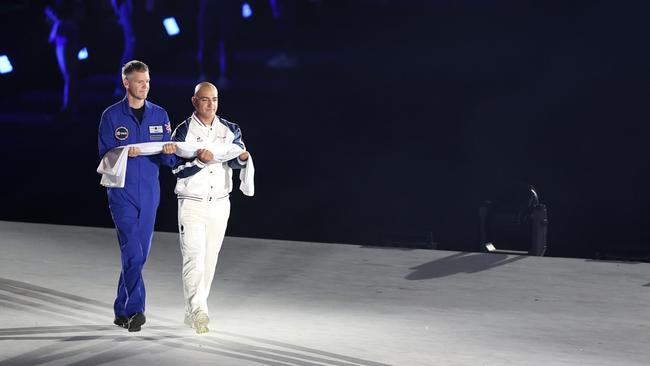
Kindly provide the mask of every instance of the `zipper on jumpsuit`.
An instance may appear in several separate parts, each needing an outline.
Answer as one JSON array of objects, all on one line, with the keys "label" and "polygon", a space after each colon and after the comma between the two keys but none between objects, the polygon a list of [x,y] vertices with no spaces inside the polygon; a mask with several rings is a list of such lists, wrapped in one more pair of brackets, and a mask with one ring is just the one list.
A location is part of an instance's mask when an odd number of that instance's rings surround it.
[{"label": "zipper on jumpsuit", "polygon": [[[140,160],[137,165],[138,173],[137,181],[138,181],[137,187],[138,193],[137,191],[138,205],[137,210],[138,208],[138,217],[138,223],[140,218],[141,212],[141,204],[140,200],[141,194],[141,188],[142,180],[140,179],[141,175],[141,166],[142,164]],[[135,121],[137,128],[136,127],[137,135],[137,141],[141,141],[141,133],[142,123],[138,121],[136,117],[134,116],[132,111],[130,109],[130,113],[133,121]],[[144,121],[144,115],[143,118]]]}]

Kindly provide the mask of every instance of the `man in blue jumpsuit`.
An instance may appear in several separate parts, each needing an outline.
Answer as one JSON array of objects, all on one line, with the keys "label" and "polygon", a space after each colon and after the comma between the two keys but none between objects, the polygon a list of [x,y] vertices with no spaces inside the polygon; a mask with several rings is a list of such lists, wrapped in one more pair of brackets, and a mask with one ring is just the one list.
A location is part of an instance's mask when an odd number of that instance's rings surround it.
[{"label": "man in blue jumpsuit", "polygon": [[[156,212],[159,202],[160,189],[158,176],[160,164],[172,167],[175,163],[175,144],[164,144],[163,154],[139,156],[140,150],[135,147],[129,147],[125,184],[123,188],[107,188],[109,207],[116,227],[121,253],[122,270],[119,279],[116,299],[114,303],[115,324],[133,331],[139,331],[145,322],[145,289],[142,275],[142,271],[149,253],[154,227]],[[171,141],[171,128],[168,115],[164,109],[146,100],[149,89],[149,74],[147,64],[134,60],[125,64],[122,70],[123,84],[126,90],[126,97],[121,101],[109,107],[103,112],[100,123],[98,144],[100,157],[115,147],[138,143],[167,141]]]}]

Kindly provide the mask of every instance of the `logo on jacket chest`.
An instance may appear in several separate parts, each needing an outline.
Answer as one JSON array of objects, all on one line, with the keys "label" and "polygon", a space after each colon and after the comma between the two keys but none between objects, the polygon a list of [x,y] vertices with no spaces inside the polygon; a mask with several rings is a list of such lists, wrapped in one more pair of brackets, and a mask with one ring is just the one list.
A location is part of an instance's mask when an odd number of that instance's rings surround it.
[{"label": "logo on jacket chest", "polygon": [[123,126],[122,126],[115,128],[115,132],[114,134],[116,139],[122,141],[127,139],[129,135],[129,132],[127,128]]},{"label": "logo on jacket chest", "polygon": [[158,125],[156,126],[149,126],[149,133],[152,134],[160,133],[161,135],[163,132],[163,127],[162,125]]},{"label": "logo on jacket chest", "polygon": [[155,125],[147,127],[149,128],[149,137],[151,141],[162,141],[163,139],[163,126],[161,125]]}]

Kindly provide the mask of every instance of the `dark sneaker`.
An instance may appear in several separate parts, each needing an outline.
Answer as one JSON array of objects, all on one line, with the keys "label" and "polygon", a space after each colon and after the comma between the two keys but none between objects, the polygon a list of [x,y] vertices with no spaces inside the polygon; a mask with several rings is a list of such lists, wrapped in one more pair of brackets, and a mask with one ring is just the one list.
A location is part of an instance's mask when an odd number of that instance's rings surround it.
[{"label": "dark sneaker", "polygon": [[114,320],[114,324],[123,328],[127,328],[129,318],[122,316],[116,316]]},{"label": "dark sneaker", "polygon": [[135,314],[131,316],[128,320],[127,328],[129,332],[137,332],[141,330],[141,326],[146,323],[146,318],[144,314],[142,313],[135,313]]}]

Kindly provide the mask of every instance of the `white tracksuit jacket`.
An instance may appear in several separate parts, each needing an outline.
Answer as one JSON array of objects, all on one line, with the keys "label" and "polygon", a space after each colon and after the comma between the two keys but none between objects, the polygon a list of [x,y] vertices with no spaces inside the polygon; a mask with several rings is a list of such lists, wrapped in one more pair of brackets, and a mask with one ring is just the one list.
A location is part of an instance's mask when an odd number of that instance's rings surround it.
[{"label": "white tracksuit jacket", "polygon": [[[212,162],[205,164],[197,158],[186,159],[179,157],[172,171],[177,178],[175,191],[179,199],[183,198],[196,200],[211,199],[216,199],[227,196],[232,190],[232,168],[240,169],[244,167],[246,163],[241,161],[237,158],[224,163],[216,163]],[[173,141],[193,143],[211,143],[234,144],[246,149],[241,137],[241,131],[237,125],[217,116],[211,126],[204,125],[193,113],[192,116],[179,125],[175,130],[172,136]]]}]

